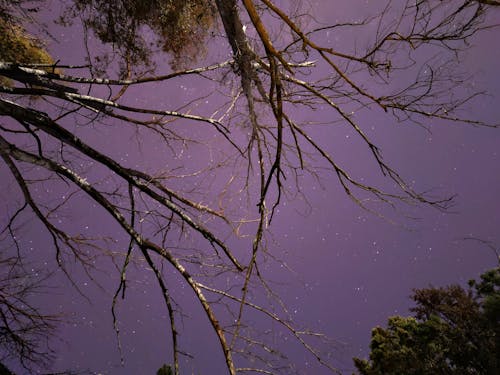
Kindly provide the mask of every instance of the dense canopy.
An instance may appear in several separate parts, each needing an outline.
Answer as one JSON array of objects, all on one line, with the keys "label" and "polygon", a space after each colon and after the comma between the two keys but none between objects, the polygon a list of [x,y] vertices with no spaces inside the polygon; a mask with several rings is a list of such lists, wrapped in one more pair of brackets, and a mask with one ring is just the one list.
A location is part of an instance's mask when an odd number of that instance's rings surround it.
[{"label": "dense canopy", "polygon": [[362,375],[431,374],[473,374],[490,375],[497,374],[500,369],[499,355],[500,349],[498,302],[500,298],[500,269],[496,268],[482,275],[479,282],[472,281],[473,289],[468,291],[457,285],[440,288],[428,288],[415,290],[412,298],[417,305],[412,310],[416,317],[406,317],[396,316],[389,318],[387,328],[376,327],[372,332],[370,360],[355,359],[356,366]]}]

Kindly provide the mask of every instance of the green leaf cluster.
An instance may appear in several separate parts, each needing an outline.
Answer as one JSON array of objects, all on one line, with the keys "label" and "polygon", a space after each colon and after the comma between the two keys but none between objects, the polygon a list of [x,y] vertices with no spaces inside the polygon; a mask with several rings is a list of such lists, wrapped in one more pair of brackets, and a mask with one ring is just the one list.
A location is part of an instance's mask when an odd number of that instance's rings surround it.
[{"label": "green leaf cluster", "polygon": [[0,61],[6,62],[25,63],[54,64],[54,62],[52,58],[46,50],[45,47],[41,41],[31,36],[19,25],[15,25],[4,19],[0,18]]},{"label": "green leaf cluster", "polygon": [[396,316],[389,318],[387,328],[375,327],[372,332],[369,360],[354,358],[354,364],[361,375],[464,375],[468,374],[487,375],[495,375],[500,373],[500,333],[499,329],[500,305],[500,267],[484,273],[478,281],[470,281],[468,290],[456,285],[440,288],[415,289],[412,297],[416,304],[412,310],[416,315],[412,317]]},{"label": "green leaf cluster", "polygon": [[[39,39],[34,37],[27,32],[21,24],[22,19],[14,16],[4,6],[0,6],[0,61],[22,64],[42,64],[53,65],[54,61],[43,42]],[[0,85],[5,85],[9,86],[11,84],[10,80],[4,77],[0,76]]]},{"label": "green leaf cluster", "polygon": [[77,15],[82,18],[86,27],[94,32],[101,41],[112,45],[130,65],[144,64],[151,64],[151,54],[157,48],[173,55],[172,65],[179,65],[196,60],[204,49],[205,41],[215,23],[215,11],[211,0],[119,0],[115,1],[99,0],[75,0],[73,7],[68,10],[69,19]]}]

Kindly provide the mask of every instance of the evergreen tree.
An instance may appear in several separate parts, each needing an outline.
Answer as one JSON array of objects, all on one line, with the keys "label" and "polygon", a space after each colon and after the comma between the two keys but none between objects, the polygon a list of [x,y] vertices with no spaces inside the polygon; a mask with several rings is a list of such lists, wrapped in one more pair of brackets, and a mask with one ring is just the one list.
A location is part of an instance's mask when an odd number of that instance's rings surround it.
[{"label": "evergreen tree", "polygon": [[470,281],[468,290],[454,284],[443,288],[427,288],[415,290],[412,297],[417,306],[411,310],[415,313],[415,317],[406,317],[396,316],[389,318],[387,328],[376,327],[372,332],[370,360],[354,359],[355,366],[362,375],[440,375],[462,375],[466,374],[493,375],[500,373],[499,318],[498,309],[500,297],[500,267],[482,274],[480,282]]}]

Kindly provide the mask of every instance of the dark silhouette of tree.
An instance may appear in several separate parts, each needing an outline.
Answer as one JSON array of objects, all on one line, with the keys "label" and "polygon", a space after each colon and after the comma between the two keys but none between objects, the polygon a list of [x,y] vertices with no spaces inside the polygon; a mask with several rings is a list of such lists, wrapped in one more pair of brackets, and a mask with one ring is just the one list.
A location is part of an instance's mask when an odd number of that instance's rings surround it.
[{"label": "dark silhouette of tree", "polygon": [[[10,235],[10,245],[22,251],[13,229],[23,215],[33,215],[51,237],[57,265],[72,280],[67,268],[68,260],[76,260],[91,275],[97,254],[109,257],[120,266],[112,310],[117,334],[119,329],[115,308],[126,292],[128,267],[133,261],[143,260],[154,273],[170,320],[173,373],[179,374],[180,328],[176,321],[183,311],[173,300],[179,282],[188,287],[204,311],[219,342],[229,372],[292,373],[282,354],[258,328],[244,322],[248,310],[261,314],[289,333],[326,368],[337,371],[311,342],[323,336],[295,326],[286,309],[276,310],[283,304],[266,279],[261,265],[274,258],[265,234],[282,200],[304,195],[301,188],[303,174],[316,178],[326,164],[348,196],[365,209],[375,211],[369,202],[376,201],[390,205],[422,203],[446,210],[451,199],[430,196],[415,189],[385,159],[356,112],[375,111],[386,115],[389,120],[420,124],[429,120],[458,122],[479,126],[497,126],[462,116],[461,109],[479,93],[461,90],[467,78],[454,71],[474,34],[490,26],[485,17],[497,2],[460,0],[444,2],[429,0],[390,2],[367,19],[306,28],[307,12],[297,6],[285,11],[270,0],[110,1],[73,0],[61,20],[82,19],[83,37],[97,36],[103,44],[98,53],[86,42],[84,66],[51,60],[28,35],[22,25],[37,14],[28,1],[0,2],[0,26],[7,30],[3,37],[12,46],[27,46],[20,55],[16,47],[6,47],[0,60],[0,156],[18,190],[19,200],[3,231]],[[333,129],[342,124],[365,145],[381,174],[394,183],[394,190],[386,190],[353,174],[309,126],[317,109],[328,110],[332,120],[324,128]],[[163,170],[150,170],[148,165],[133,164],[90,136],[97,129],[113,130],[116,136],[132,129],[136,139],[161,139],[171,156]],[[59,214],[86,201],[89,218],[105,212],[122,234],[113,239],[129,242],[119,256],[107,250],[106,235],[92,236],[64,224]],[[319,43],[325,32],[369,35],[363,50]],[[156,96],[167,87],[195,88],[194,92],[175,108],[159,105]],[[222,40],[226,43],[225,57],[205,65],[197,50]],[[194,167],[182,159],[183,155],[195,156],[197,149],[210,156]],[[232,244],[241,237],[250,238],[247,252],[236,251]],[[260,304],[248,299],[251,291],[271,296]],[[50,198],[39,193],[49,186],[66,192]],[[153,100],[137,105],[137,93],[151,93]],[[133,142],[121,145],[123,156],[138,145]],[[170,67],[158,63],[166,60],[162,51],[171,55]],[[321,68],[330,70],[325,76],[317,76]],[[297,113],[308,114],[310,120],[301,120]],[[174,282],[169,275],[179,276]]]},{"label": "dark silhouette of tree", "polygon": [[0,375],[14,375],[7,367],[0,363]]},{"label": "dark silhouette of tree", "polygon": [[156,375],[173,375],[173,373],[171,367],[168,365],[164,364],[160,369],[159,368]]},{"label": "dark silhouette of tree", "polygon": [[353,359],[361,375],[424,374],[473,374],[490,375],[497,374],[500,369],[499,355],[500,348],[498,302],[500,298],[500,269],[496,268],[483,274],[479,282],[471,281],[472,289],[467,290],[457,285],[440,288],[416,289],[412,297],[417,306],[411,309],[415,314],[414,318],[397,316],[389,318],[387,328],[376,327],[372,332],[370,360]]}]

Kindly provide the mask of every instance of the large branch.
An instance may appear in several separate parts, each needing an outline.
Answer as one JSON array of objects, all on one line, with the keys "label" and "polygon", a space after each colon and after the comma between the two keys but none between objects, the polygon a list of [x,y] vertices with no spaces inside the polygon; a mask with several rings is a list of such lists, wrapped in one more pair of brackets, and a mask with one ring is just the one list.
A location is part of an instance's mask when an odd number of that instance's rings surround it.
[{"label": "large branch", "polygon": [[150,250],[156,253],[169,262],[179,273],[191,288],[202,306],[211,324],[219,339],[224,355],[228,369],[231,375],[235,375],[236,371],[232,358],[231,350],[226,340],[224,332],[209,303],[203,293],[199,285],[185,268],[171,253],[161,246],[146,238],[136,231],[127,221],[117,208],[108,200],[84,178],[69,168],[45,157],[36,155],[22,150],[10,143],[0,135],[0,151],[7,154],[13,158],[20,161],[41,167],[45,169],[56,173],[64,177],[84,192],[101,207],[108,212],[127,234],[132,237],[137,245],[147,258],[147,251]]},{"label": "large branch", "polygon": [[[211,242],[216,244],[221,248],[231,261],[239,270],[243,270],[243,267],[232,254],[226,245],[209,230],[202,225],[194,220],[181,208],[170,200],[172,196],[179,197],[179,195],[157,183],[156,186],[162,191],[166,193],[166,196],[161,195],[148,186],[156,179],[154,177],[133,169],[125,168],[114,160],[97,151],[85,143],[77,137],[53,121],[45,113],[31,109],[22,107],[12,102],[4,100],[0,100],[0,114],[10,116],[22,123],[26,122],[36,127],[64,143],[67,144],[108,168],[121,177],[130,184],[146,194],[179,216],[181,220],[198,232]],[[211,213],[215,212],[203,206],[192,203],[191,206]],[[190,203],[186,198],[179,199],[184,203]]]}]

